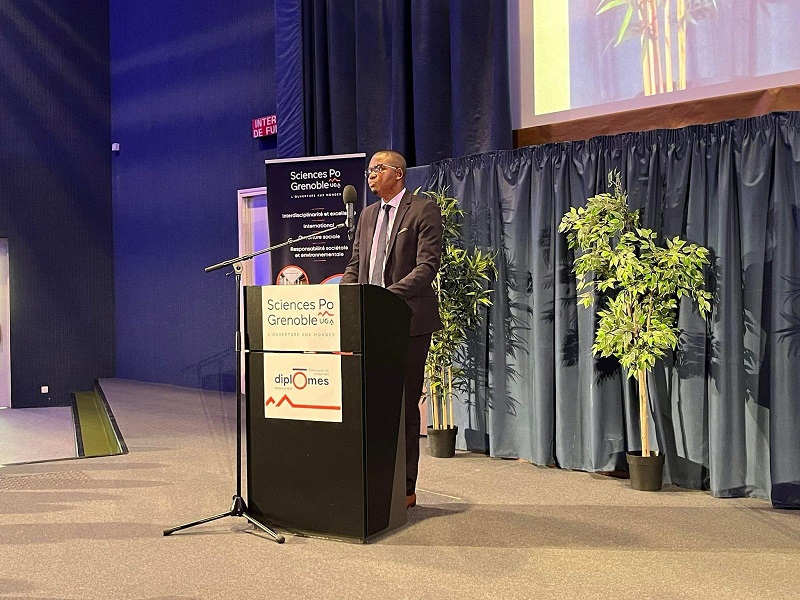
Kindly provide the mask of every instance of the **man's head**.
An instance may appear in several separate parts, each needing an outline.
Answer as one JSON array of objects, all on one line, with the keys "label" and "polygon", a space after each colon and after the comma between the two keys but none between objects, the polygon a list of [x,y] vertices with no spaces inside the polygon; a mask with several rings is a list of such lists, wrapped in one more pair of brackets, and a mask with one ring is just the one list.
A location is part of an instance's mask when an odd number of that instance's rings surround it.
[{"label": "man's head", "polygon": [[371,191],[386,201],[390,200],[405,187],[406,162],[402,155],[392,150],[383,150],[375,153],[369,163],[367,179]]}]

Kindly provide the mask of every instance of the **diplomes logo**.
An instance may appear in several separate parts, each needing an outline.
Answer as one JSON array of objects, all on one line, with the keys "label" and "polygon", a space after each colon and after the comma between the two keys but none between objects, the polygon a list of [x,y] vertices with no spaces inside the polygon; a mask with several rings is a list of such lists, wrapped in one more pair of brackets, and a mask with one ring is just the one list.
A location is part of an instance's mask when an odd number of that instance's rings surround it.
[{"label": "diplomes logo", "polygon": [[290,374],[278,374],[275,378],[275,383],[279,388],[302,390],[310,386],[313,387],[326,386],[330,386],[330,378],[327,373],[311,371],[301,368],[294,368]]},{"label": "diplomes logo", "polygon": [[285,353],[275,353],[264,356],[264,416],[268,419],[283,419],[334,422],[342,422],[342,390],[341,357],[328,354],[316,354],[300,355]]},{"label": "diplomes logo", "polygon": [[[331,402],[330,394],[340,391],[333,389],[330,370],[325,368],[308,369],[304,368],[292,368],[290,373],[280,373],[274,377],[274,393],[269,394],[265,402],[265,416],[279,418],[298,418],[297,414],[306,414],[316,411],[322,411],[326,413],[333,411],[341,413],[341,398],[340,394],[337,402]],[[313,420],[341,421],[340,417],[333,418],[327,417]],[[279,412],[271,415],[271,410]]]}]

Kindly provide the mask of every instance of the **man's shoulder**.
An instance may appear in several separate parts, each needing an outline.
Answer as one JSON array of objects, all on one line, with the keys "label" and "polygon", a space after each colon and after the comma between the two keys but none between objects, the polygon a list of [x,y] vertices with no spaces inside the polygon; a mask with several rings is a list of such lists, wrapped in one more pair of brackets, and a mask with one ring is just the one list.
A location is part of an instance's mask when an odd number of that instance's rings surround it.
[{"label": "man's shoulder", "polygon": [[415,212],[426,216],[429,215],[441,215],[441,210],[436,200],[426,195],[409,194],[410,202],[409,209]]},{"label": "man's shoulder", "polygon": [[436,201],[423,193],[418,194],[407,192],[406,196],[411,202],[419,205],[436,204]]},{"label": "man's shoulder", "polygon": [[374,201],[366,205],[362,213],[367,213],[371,211],[377,211],[381,203],[380,199],[376,200],[378,201]]}]

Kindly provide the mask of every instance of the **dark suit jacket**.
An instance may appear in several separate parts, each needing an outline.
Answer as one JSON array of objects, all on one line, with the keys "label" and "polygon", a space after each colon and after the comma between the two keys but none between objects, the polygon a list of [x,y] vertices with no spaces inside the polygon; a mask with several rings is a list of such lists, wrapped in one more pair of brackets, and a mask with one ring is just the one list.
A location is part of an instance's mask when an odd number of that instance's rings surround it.
[{"label": "dark suit jacket", "polygon": [[[423,335],[441,329],[438,304],[432,285],[433,280],[439,268],[442,249],[442,237],[443,233],[441,212],[436,202],[428,198],[413,195],[407,190],[399,204],[389,241],[384,276],[387,289],[402,297],[412,309],[410,336]],[[354,238],[352,256],[341,280],[342,283],[368,283],[370,254],[379,211],[382,200],[365,208],[359,218]]]}]

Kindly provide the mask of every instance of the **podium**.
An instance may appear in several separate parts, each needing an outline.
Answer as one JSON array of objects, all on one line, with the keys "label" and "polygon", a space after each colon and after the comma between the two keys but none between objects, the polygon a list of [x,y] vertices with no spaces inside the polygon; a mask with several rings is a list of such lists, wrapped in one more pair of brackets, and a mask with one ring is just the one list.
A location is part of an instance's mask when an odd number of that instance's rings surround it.
[{"label": "podium", "polygon": [[411,310],[401,298],[383,288],[370,285],[346,284],[339,285],[247,286],[244,292],[247,489],[249,510],[256,519],[294,533],[363,543],[405,524],[405,419],[402,395]]}]

